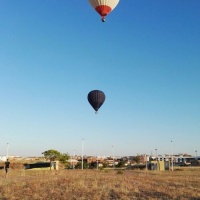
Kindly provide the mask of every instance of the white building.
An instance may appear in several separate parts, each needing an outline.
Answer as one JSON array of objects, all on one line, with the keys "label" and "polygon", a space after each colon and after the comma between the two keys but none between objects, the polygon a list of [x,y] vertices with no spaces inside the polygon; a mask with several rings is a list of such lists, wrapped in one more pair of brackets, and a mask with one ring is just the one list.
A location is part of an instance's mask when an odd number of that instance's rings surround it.
[{"label": "white building", "polygon": [[1,161],[5,162],[7,159],[7,157],[5,156],[0,156],[0,161],[3,162]]}]

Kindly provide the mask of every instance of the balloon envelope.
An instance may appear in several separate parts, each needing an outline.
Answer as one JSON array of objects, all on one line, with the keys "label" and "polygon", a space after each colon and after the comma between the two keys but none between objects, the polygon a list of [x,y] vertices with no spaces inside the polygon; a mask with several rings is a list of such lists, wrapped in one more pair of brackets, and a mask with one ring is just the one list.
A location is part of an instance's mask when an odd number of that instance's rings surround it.
[{"label": "balloon envelope", "polygon": [[89,2],[91,5],[96,11],[97,12],[101,15],[102,19],[106,18],[104,17],[106,16],[116,7],[119,2],[119,0],[89,0]]},{"label": "balloon envelope", "polygon": [[101,107],[105,100],[105,95],[102,91],[98,90],[92,90],[94,91],[90,91],[88,94],[88,100],[90,104],[94,109],[96,112],[97,112],[100,107]]}]

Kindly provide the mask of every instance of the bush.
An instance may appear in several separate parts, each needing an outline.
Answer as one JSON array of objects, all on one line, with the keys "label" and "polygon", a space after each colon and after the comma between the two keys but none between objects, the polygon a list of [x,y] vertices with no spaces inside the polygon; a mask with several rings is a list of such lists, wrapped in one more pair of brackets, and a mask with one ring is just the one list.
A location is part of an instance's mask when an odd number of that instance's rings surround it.
[{"label": "bush", "polygon": [[118,170],[116,174],[122,175],[124,173],[120,170]]}]

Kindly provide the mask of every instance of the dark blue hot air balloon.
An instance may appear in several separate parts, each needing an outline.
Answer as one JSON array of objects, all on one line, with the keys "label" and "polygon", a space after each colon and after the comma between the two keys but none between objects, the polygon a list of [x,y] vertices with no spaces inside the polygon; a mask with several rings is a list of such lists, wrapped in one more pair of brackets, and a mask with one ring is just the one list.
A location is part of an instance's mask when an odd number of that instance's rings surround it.
[{"label": "dark blue hot air balloon", "polygon": [[97,114],[98,109],[101,107],[105,100],[105,95],[102,91],[98,90],[93,90],[89,92],[88,95],[88,100],[90,104],[96,112]]}]

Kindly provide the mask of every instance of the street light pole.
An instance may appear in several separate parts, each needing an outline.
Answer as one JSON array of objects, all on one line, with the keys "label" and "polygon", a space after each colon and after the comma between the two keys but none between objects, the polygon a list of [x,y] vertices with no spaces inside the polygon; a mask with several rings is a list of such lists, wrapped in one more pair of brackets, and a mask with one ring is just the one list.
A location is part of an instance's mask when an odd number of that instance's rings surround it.
[{"label": "street light pole", "polygon": [[173,172],[173,141],[171,141],[171,152],[172,156],[171,154],[171,159],[172,169],[171,169]]},{"label": "street light pole", "polygon": [[9,147],[9,143],[7,143],[7,155],[6,153],[7,160],[9,156],[8,151]]},{"label": "street light pole", "polygon": [[114,155],[114,146],[112,146],[113,152],[113,170],[115,166]]},{"label": "street light pole", "polygon": [[157,159],[157,149],[155,149],[156,153],[156,161]]},{"label": "street light pole", "polygon": [[84,139],[82,139],[82,171],[83,169],[83,157],[84,145]]},{"label": "street light pole", "polygon": [[72,160],[73,156],[72,154],[70,157],[70,168],[73,168]]},{"label": "street light pole", "polygon": [[157,172],[158,170],[158,164],[157,153],[157,149],[155,149],[156,153],[156,159],[157,163],[156,161],[157,167]]},{"label": "street light pole", "polygon": [[98,171],[98,155],[96,153],[96,159],[97,169]]},{"label": "street light pole", "polygon": [[[75,156],[75,152],[76,152],[76,150],[74,150],[74,154],[73,154],[73,160]],[[74,162],[73,162],[73,169],[76,167],[74,166]],[[73,161],[74,161],[74,160]]]},{"label": "street light pole", "polygon": [[197,158],[197,150],[195,150],[196,156],[196,160]]},{"label": "street light pole", "polygon": [[147,154],[145,154],[146,167],[146,172],[147,170]]}]

